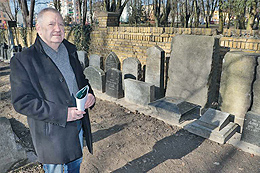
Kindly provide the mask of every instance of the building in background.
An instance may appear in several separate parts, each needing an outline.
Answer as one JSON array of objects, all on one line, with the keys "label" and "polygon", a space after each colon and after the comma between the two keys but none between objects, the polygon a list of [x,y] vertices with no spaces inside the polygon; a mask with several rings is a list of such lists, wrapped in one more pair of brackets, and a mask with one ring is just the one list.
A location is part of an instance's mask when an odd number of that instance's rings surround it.
[{"label": "building in background", "polygon": [[0,28],[6,28],[6,25],[7,21],[11,21],[13,17],[11,11],[10,7],[9,0],[0,0]]}]

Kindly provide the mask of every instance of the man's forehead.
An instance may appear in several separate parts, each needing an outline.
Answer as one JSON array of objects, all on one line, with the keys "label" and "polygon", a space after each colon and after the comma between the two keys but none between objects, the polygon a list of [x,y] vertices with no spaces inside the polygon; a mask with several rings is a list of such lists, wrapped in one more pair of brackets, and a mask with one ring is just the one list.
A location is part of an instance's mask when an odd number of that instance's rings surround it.
[{"label": "man's forehead", "polygon": [[47,20],[45,19],[50,20],[55,20],[57,18],[63,21],[63,20],[60,14],[53,12],[50,11],[46,12],[42,15],[44,16],[44,20]]}]

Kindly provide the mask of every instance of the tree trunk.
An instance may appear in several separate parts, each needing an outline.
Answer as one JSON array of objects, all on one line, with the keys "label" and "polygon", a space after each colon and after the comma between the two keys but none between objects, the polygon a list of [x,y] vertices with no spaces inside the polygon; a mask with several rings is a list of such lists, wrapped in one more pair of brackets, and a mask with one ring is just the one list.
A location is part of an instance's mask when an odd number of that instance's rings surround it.
[{"label": "tree trunk", "polygon": [[55,9],[58,9],[56,10],[61,11],[61,4],[60,0],[53,0],[54,5]]},{"label": "tree trunk", "polygon": [[199,9],[197,0],[194,0],[194,19],[195,23],[194,24],[195,28],[198,28],[199,24],[200,9]]},{"label": "tree trunk", "polygon": [[256,1],[257,0],[253,1],[249,10],[249,16],[247,26],[247,28],[245,29],[249,30],[253,30],[254,28],[255,20],[257,16],[257,9],[256,11],[257,7],[257,3]]},{"label": "tree trunk", "polygon": [[222,0],[219,0],[219,32],[222,33],[223,33],[224,22],[223,19],[223,10],[222,12],[223,5],[222,7],[223,3]]},{"label": "tree trunk", "polygon": [[87,10],[87,0],[83,0],[83,7],[82,11],[83,9],[82,16],[83,14],[82,19],[82,25],[85,25],[86,24]]},{"label": "tree trunk", "polygon": [[93,11],[92,4],[92,0],[89,0],[90,16],[90,24],[93,24]]},{"label": "tree trunk", "polygon": [[153,7],[154,5],[154,14],[156,27],[159,27],[160,25],[159,20],[160,22],[160,4],[161,4],[160,0],[159,1],[158,3],[158,0],[154,0],[153,4],[154,2]]},{"label": "tree trunk", "polygon": [[32,30],[33,24],[33,20],[34,10],[35,4],[35,0],[31,0],[30,10],[29,15],[29,25],[28,25]]},{"label": "tree trunk", "polygon": [[34,12],[35,0],[31,0],[30,11],[30,12],[28,11],[27,0],[18,0],[19,5],[21,9],[22,13],[24,26],[27,28],[28,27],[32,29],[33,25],[33,16]]}]

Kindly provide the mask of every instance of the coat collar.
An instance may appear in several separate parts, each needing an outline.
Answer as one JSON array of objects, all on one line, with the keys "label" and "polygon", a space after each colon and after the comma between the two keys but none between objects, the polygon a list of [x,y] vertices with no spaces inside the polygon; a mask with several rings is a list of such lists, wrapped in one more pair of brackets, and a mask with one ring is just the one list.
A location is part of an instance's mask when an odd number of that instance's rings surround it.
[{"label": "coat collar", "polygon": [[[73,54],[77,51],[76,46],[69,42],[68,42],[65,38],[62,42],[65,46],[69,54],[69,55]],[[44,50],[40,41],[41,39],[39,35],[37,33],[37,36],[34,44],[35,48],[41,52],[41,53],[46,54]]]}]

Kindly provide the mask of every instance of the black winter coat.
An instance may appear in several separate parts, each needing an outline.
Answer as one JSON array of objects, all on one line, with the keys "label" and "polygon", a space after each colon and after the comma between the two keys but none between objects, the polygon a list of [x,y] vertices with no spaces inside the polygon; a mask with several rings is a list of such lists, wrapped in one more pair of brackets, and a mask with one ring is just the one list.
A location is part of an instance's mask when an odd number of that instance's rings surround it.
[{"label": "black winter coat", "polygon": [[[83,156],[78,136],[77,122],[67,122],[68,107],[73,106],[75,103],[71,96],[67,85],[63,76],[50,57],[47,56],[43,49],[38,36],[37,37],[35,43],[27,49],[15,55],[11,60],[10,65],[11,71],[10,78],[12,103],[16,111],[27,116],[29,126],[34,146],[35,147],[39,162],[46,164],[62,164],[67,163]],[[80,88],[84,87],[88,82],[83,73],[83,70],[78,59],[76,48],[74,45],[65,40],[63,42],[68,51],[70,63],[75,74],[78,86]],[[88,112],[87,112],[81,120],[88,149],[92,154],[92,139],[90,123]],[[94,95],[91,86],[89,92]]]}]

